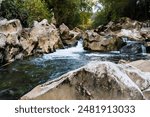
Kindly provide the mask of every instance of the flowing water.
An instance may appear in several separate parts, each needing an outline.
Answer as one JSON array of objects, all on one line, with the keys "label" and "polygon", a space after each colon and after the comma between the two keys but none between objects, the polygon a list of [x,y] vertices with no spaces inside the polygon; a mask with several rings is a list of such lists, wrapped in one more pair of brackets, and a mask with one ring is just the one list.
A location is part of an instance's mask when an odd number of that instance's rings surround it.
[{"label": "flowing water", "polygon": [[141,56],[136,56],[122,55],[118,52],[101,53],[97,52],[89,52],[84,50],[82,46],[82,41],[79,41],[77,46],[75,47],[57,50],[55,53],[47,54],[44,55],[40,57],[31,57],[27,59],[23,60],[17,61],[5,67],[1,68],[0,69],[0,99],[18,99],[37,85],[45,82],[49,80],[57,78],[63,74],[68,72],[69,71],[73,70],[85,65],[86,64],[91,61],[108,61],[117,62],[121,59],[132,60],[142,59],[147,59],[147,55]]}]

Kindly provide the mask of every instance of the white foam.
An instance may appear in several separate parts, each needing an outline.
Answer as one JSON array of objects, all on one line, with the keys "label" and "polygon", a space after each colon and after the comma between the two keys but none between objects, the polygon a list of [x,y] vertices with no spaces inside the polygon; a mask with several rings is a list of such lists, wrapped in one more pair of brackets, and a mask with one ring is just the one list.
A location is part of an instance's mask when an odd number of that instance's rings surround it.
[{"label": "white foam", "polygon": [[111,52],[107,54],[105,53],[106,54],[98,53],[91,53],[85,54],[86,56],[91,57],[105,57],[118,56],[118,54],[121,52],[117,51],[111,51]]},{"label": "white foam", "polygon": [[43,59],[47,59],[45,60],[52,59],[62,59],[60,58],[65,59],[63,58],[68,59],[73,58],[74,59],[78,59],[80,57],[80,53],[84,52],[83,46],[82,45],[82,41],[79,41],[76,47],[74,47],[63,49],[56,50],[56,52],[49,54],[45,54],[43,57]]}]

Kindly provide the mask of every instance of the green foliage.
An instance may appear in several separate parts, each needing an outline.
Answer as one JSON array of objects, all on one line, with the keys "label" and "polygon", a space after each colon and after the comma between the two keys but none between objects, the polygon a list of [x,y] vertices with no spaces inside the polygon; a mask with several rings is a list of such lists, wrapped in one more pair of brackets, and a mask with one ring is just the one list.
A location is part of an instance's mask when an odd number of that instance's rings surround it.
[{"label": "green foliage", "polygon": [[29,26],[34,22],[32,21],[37,20],[39,21],[45,18],[49,20],[50,20],[52,15],[51,14],[48,10],[48,9],[44,1],[40,0],[23,0],[25,1],[21,0],[6,0],[2,2],[0,9],[0,16],[8,19],[12,19],[17,18],[15,19],[20,19],[21,23],[22,21],[23,26]]},{"label": "green foliage", "polygon": [[27,13],[23,8],[23,1],[21,0],[4,0],[1,5],[0,8],[0,17],[3,17],[8,19],[12,19],[17,18],[15,19],[20,19],[23,25],[27,25],[27,23],[25,19],[28,17],[27,14]]},{"label": "green foliage", "polygon": [[47,20],[51,21],[52,13],[50,12],[49,11],[47,7],[45,2],[41,0],[25,0],[24,3],[24,7],[23,5],[24,9],[28,12],[28,17],[27,21],[30,26],[34,20],[40,21],[44,19],[49,19]]},{"label": "green foliage", "polygon": [[81,20],[79,27],[80,28],[84,30],[84,29],[88,29],[91,28],[92,21],[91,20],[92,13],[86,12],[80,12],[80,22]]},{"label": "green foliage", "polygon": [[105,24],[107,24],[109,21],[109,16],[108,18],[109,14],[107,13],[110,13],[105,10],[103,10],[101,11],[97,13],[96,12],[96,17],[94,18],[93,27],[95,28],[100,25]]},{"label": "green foliage", "polygon": [[81,0],[80,3],[80,13],[79,11],[80,15],[80,23],[79,28],[84,29],[82,30],[87,29],[91,28],[92,22],[91,18],[93,13],[92,12],[92,6],[94,5],[93,2],[92,2],[89,0]]},{"label": "green foliage", "polygon": [[93,24],[95,27],[100,25],[103,24],[107,23],[111,20],[113,21],[117,20],[122,17],[128,17],[135,20],[146,20],[150,19],[150,1],[148,0],[99,0],[99,1],[103,6],[104,7],[102,11],[98,13],[97,14],[95,20]]},{"label": "green foliage", "polygon": [[33,22],[35,20],[40,21],[43,19],[47,19],[50,21],[51,21],[52,15],[53,13],[58,26],[64,23],[71,28],[73,28],[77,26],[85,28],[90,27],[91,23],[92,9],[93,2],[90,0],[4,0],[0,8],[0,16],[1,16],[8,19],[12,19],[17,18],[15,19],[20,19],[24,27],[25,26],[30,26]]},{"label": "green foliage", "polygon": [[47,2],[49,10],[52,10],[54,13],[55,18],[57,23],[57,25],[62,25],[60,24],[64,23],[70,27],[73,27],[79,24],[80,20],[79,8],[80,0],[45,0],[45,2]]},{"label": "green foliage", "polygon": [[128,4],[128,0],[99,0],[99,1],[103,6],[104,7],[101,11],[96,14],[95,20],[93,24],[94,27],[96,27],[100,25],[108,23],[110,21],[114,21],[118,19],[119,19],[119,18],[124,16],[124,12],[126,7]]},{"label": "green foliage", "polygon": [[62,24],[63,23],[64,23],[71,28],[75,27],[76,26],[83,25],[83,23],[88,23],[89,18],[90,20],[91,14],[90,16],[91,12],[91,7],[90,0],[45,0],[46,4],[47,3],[49,10],[52,10],[54,13],[55,18],[58,26]]}]

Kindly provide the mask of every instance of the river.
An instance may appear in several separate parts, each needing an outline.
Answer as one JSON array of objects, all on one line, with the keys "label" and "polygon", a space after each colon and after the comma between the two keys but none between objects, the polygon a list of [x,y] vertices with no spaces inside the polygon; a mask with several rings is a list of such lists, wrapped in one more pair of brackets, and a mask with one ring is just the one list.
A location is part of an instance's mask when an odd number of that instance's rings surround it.
[{"label": "river", "polygon": [[0,68],[0,99],[18,99],[23,95],[29,91],[36,86],[45,82],[49,80],[57,78],[63,74],[68,72],[69,71],[73,70],[85,65],[86,64],[91,61],[106,61],[117,62],[121,59],[132,60],[130,61],[141,59],[147,59],[147,55],[145,54],[143,55],[131,56],[124,54],[120,54],[118,51],[106,53],[94,52],[85,51],[82,46],[82,41],[79,41],[76,47],[74,47],[63,49],[57,50],[56,52],[49,54],[45,54],[39,57],[30,57],[23,60],[17,61],[7,66]]}]

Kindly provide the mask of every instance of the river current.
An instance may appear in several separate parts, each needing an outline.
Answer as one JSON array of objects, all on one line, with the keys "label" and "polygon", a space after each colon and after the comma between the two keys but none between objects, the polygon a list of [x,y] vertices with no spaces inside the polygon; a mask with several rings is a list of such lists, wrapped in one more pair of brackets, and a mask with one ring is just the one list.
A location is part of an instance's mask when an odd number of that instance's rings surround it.
[{"label": "river current", "polygon": [[57,78],[63,74],[68,72],[69,71],[79,68],[83,66],[91,61],[107,61],[116,62],[116,63],[121,59],[129,60],[131,61],[141,59],[147,59],[147,58],[146,54],[142,55],[132,56],[124,54],[124,55],[119,53],[118,51],[106,53],[94,52],[85,51],[82,46],[82,41],[79,41],[76,47],[73,47],[64,49],[56,50],[56,52],[49,54],[45,54],[39,57],[30,57],[26,59],[18,61],[16,61],[13,63],[7,66],[0,68],[0,99],[18,99],[23,95],[29,91],[36,86],[50,80]]}]

